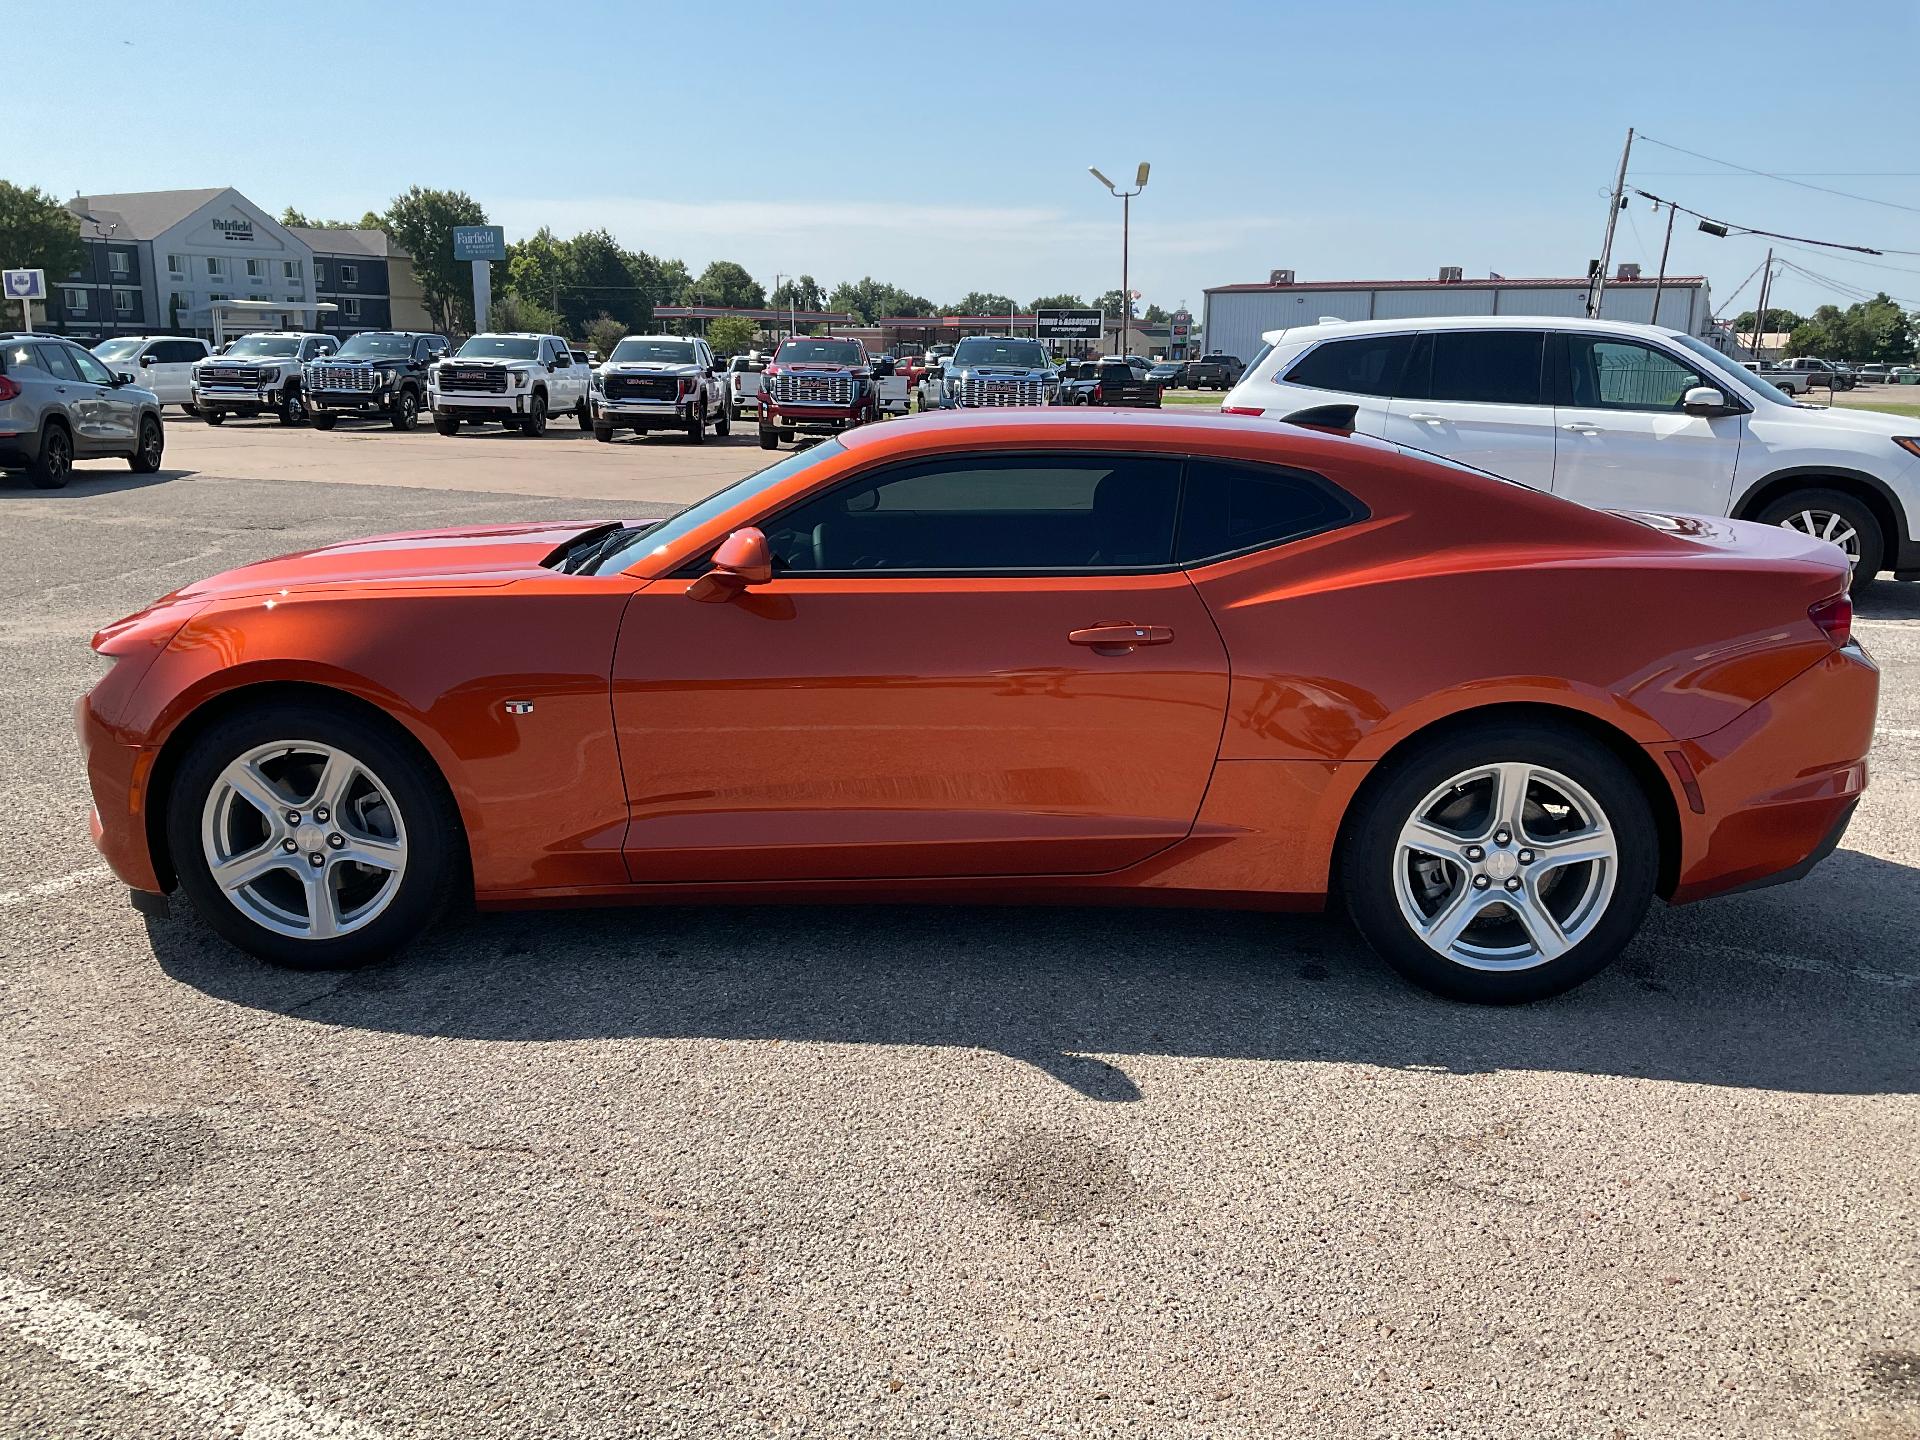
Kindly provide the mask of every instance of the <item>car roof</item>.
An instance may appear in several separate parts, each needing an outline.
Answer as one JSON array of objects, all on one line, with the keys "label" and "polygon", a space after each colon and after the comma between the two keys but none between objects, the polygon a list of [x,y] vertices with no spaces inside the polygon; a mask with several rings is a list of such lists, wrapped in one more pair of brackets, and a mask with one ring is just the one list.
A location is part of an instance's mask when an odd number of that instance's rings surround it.
[{"label": "car roof", "polygon": [[1354,321],[1306,322],[1262,331],[1262,338],[1278,343],[1292,343],[1332,337],[1437,330],[1511,329],[1520,328],[1642,336],[1653,334],[1678,338],[1686,333],[1669,327],[1580,317],[1514,314],[1494,315],[1430,316]]},{"label": "car roof", "polygon": [[1402,454],[1402,447],[1363,435],[1345,436],[1317,428],[1289,425],[1275,420],[1210,412],[1186,413],[1184,409],[1094,412],[1080,407],[1065,406],[931,412],[913,417],[910,423],[864,426],[843,432],[836,438],[849,450],[858,451],[876,447],[918,451],[925,439],[936,449],[943,438],[1018,448],[1024,444],[1052,447],[1092,442],[1103,448],[1139,443],[1176,452],[1185,444],[1206,449],[1215,444],[1265,435],[1308,443],[1320,442],[1359,447],[1385,455]]}]

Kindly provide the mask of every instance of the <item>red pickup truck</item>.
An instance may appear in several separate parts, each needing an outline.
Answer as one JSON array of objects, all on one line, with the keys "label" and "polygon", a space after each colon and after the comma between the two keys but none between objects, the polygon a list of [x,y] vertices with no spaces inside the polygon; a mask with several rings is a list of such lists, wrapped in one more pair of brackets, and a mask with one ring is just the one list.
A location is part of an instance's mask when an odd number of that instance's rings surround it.
[{"label": "red pickup truck", "polygon": [[862,342],[854,338],[794,336],[784,341],[765,370],[759,392],[759,438],[762,449],[775,449],[781,440],[790,442],[799,434],[832,434],[878,419],[878,402],[873,367]]}]

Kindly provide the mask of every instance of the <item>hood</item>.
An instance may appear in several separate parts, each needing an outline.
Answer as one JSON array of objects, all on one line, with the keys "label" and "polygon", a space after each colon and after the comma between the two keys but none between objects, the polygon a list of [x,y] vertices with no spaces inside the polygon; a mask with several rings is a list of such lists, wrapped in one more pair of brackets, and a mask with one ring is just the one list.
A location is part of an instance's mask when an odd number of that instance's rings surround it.
[{"label": "hood", "polygon": [[768,373],[780,374],[823,375],[852,375],[857,377],[866,376],[870,371],[870,366],[808,361],[776,362],[769,366]]},{"label": "hood", "polygon": [[957,365],[949,362],[944,369],[949,376],[962,375],[985,379],[994,378],[1039,379],[1057,378],[1057,372],[1049,367],[1033,367],[1004,364],[965,364]]},{"label": "hood", "polygon": [[1763,409],[1756,409],[1749,423],[1759,426],[1791,425],[1805,430],[1809,435],[1844,433],[1862,436],[1888,437],[1920,435],[1920,419],[1859,408],[1802,404],[1786,406],[1776,402]]},{"label": "hood", "polygon": [[537,360],[507,360],[493,357],[469,359],[449,357],[438,363],[444,368],[467,369],[512,369],[524,367],[539,367],[543,363]]},{"label": "hood", "polygon": [[677,377],[696,376],[704,373],[703,367],[691,362],[641,361],[605,362],[598,368],[601,375],[621,375],[628,374],[673,376]]},{"label": "hood", "polygon": [[467,588],[494,587],[544,573],[541,562],[600,522],[582,521],[403,532],[349,541],[283,556],[226,571],[180,588],[157,603],[208,601],[326,589],[418,585]]}]

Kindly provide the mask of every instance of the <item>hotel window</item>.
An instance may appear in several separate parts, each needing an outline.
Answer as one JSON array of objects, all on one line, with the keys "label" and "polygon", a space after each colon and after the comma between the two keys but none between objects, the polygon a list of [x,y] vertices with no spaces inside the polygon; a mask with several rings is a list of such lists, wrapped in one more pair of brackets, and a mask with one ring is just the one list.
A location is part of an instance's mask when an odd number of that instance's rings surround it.
[{"label": "hotel window", "polygon": [[217,280],[224,280],[226,276],[226,269],[225,258],[220,256],[206,256],[206,272],[208,277]]},{"label": "hotel window", "polygon": [[245,261],[247,279],[253,280],[263,279],[265,275],[265,261],[255,258],[250,258]]},{"label": "hotel window", "polygon": [[339,267],[339,283],[343,286],[354,286],[358,284],[357,271],[357,264],[341,263]]},{"label": "hotel window", "polygon": [[177,254],[169,254],[167,258],[168,269],[170,278],[185,279],[187,272],[187,261],[185,257]]},{"label": "hotel window", "polygon": [[135,292],[131,290],[116,290],[113,294],[115,312],[118,317],[129,318],[133,316],[135,309]]},{"label": "hotel window", "polygon": [[85,315],[88,311],[88,292],[77,289],[66,289],[63,293],[63,306],[68,315]]},{"label": "hotel window", "polygon": [[108,255],[109,272],[116,277],[126,277],[129,273],[129,257],[126,252],[109,250]]},{"label": "hotel window", "polygon": [[285,280],[297,282],[303,278],[303,262],[296,260],[283,261],[283,276]]},{"label": "hotel window", "polygon": [[353,322],[358,322],[361,317],[360,301],[357,297],[347,296],[341,300],[342,313],[347,320]]}]

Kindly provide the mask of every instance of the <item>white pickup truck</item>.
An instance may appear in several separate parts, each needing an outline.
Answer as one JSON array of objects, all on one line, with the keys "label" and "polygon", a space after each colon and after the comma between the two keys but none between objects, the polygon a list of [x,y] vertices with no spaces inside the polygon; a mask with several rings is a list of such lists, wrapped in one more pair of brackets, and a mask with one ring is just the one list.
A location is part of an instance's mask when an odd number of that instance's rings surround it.
[{"label": "white pickup truck", "polygon": [[468,338],[456,355],[429,366],[429,398],[436,430],[443,435],[455,435],[462,423],[481,424],[497,420],[504,428],[536,437],[545,433],[549,417],[572,413],[582,431],[592,429],[589,399],[592,372],[583,355],[575,358],[566,341],[557,335],[528,333],[485,333]]},{"label": "white pickup truck", "polygon": [[306,364],[336,352],[340,342],[327,334],[298,332],[258,332],[233,340],[222,352],[192,364],[190,399],[205,423],[218,427],[231,414],[242,418],[274,413],[283,424],[299,424],[308,418],[301,377]]},{"label": "white pickup truck", "polygon": [[899,362],[890,356],[881,356],[874,362],[873,375],[877,410],[891,416],[904,416],[910,412],[912,395],[908,377],[899,367]]},{"label": "white pickup truck", "polygon": [[757,352],[737,356],[729,361],[725,378],[727,406],[731,420],[741,421],[757,411],[759,394],[767,357]]},{"label": "white pickup truck", "polygon": [[1785,368],[1769,361],[1752,362],[1741,362],[1744,367],[1777,389],[1796,395],[1804,395],[1809,392],[1812,382],[1812,376],[1804,371]]}]

